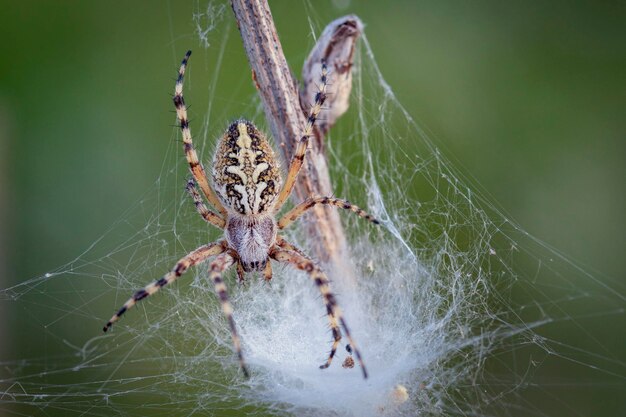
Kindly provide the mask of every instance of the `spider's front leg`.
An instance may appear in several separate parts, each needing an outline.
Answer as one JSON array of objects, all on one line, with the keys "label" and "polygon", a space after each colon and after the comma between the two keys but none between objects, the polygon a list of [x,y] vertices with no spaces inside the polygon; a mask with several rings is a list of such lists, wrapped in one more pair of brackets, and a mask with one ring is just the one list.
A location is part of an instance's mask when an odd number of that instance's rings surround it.
[{"label": "spider's front leg", "polygon": [[227,214],[226,210],[221,203],[210,186],[203,166],[199,159],[194,147],[191,134],[185,101],[183,95],[183,84],[185,72],[192,51],[188,51],[181,63],[176,81],[173,99],[182,134],[184,150],[191,172],[208,201],[212,205],[221,213],[221,217],[226,218]]},{"label": "spider's front leg", "polygon": [[226,241],[220,241],[206,245],[204,245],[198,248],[179,260],[171,271],[158,280],[135,292],[135,293],[104,326],[103,331],[106,332],[124,313],[135,305],[139,301],[155,293],[163,287],[173,282],[188,270],[192,266],[202,262],[212,256],[218,255],[226,250]]},{"label": "spider's front leg", "polygon": [[209,277],[214,284],[215,291],[221,304],[223,312],[229,324],[232,341],[240,363],[240,366],[246,378],[250,376],[245,363],[241,347],[240,339],[237,331],[235,322],[232,315],[233,309],[229,299],[226,286],[223,280],[222,275],[227,269],[235,263],[235,259],[228,252],[224,252],[217,257],[209,266]]},{"label": "spider's front leg", "polygon": [[311,109],[308,117],[303,135],[298,143],[290,164],[285,183],[276,201],[274,209],[277,213],[285,202],[291,193],[295,184],[299,172],[303,164],[308,144],[309,138],[312,134],[314,125],[326,99],[327,73],[327,65],[322,61],[322,73],[320,81],[319,90],[315,98],[315,102]]},{"label": "spider's front leg", "polygon": [[[270,254],[272,258],[279,262],[289,263],[298,269],[305,271],[315,283],[322,295],[327,311],[328,317],[333,334],[333,343],[329,357],[326,363],[319,367],[324,369],[329,367],[335,354],[341,338],[341,333],[337,321],[341,324],[350,345],[361,367],[364,379],[368,377],[368,374],[360,353],[351,335],[344,318],[335,298],[330,289],[329,281],[325,273],[311,260],[299,253],[281,248],[280,246],[274,246]],[[284,246],[293,246],[284,241]]]}]

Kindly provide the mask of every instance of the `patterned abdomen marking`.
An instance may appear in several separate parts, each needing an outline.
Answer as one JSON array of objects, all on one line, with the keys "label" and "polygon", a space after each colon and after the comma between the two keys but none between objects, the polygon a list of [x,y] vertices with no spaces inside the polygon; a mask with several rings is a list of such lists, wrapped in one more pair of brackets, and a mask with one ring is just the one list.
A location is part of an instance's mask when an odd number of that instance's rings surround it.
[{"label": "patterned abdomen marking", "polygon": [[243,215],[262,214],[271,210],[282,183],[278,161],[268,141],[260,131],[249,121],[240,120],[231,124],[220,141],[214,158],[213,171],[214,187],[220,199],[226,207]]}]

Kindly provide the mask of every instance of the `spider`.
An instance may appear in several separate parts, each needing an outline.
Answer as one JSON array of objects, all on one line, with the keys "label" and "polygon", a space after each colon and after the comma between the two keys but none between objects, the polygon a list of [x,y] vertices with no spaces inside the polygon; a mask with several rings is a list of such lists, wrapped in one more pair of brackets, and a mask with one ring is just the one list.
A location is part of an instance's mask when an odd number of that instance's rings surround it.
[{"label": "spider", "polygon": [[[229,325],[233,344],[243,373],[248,378],[249,373],[245,363],[223,275],[228,268],[235,264],[239,280],[243,281],[246,273],[259,271],[268,282],[272,277],[271,260],[289,264],[307,273],[322,294],[333,337],[332,347],[326,362],[319,367],[324,369],[329,367],[342,337],[341,326],[360,365],[364,379],[368,376],[363,360],[330,287],[326,274],[302,251],[284,239],[278,232],[290,225],[315,205],[328,205],[346,209],[375,224],[380,222],[361,209],[344,200],[328,197],[310,198],[296,206],[277,220],[277,215],[291,193],[305,156],[310,135],[326,98],[327,66],[322,62],[321,81],[302,136],[298,143],[283,184],[278,160],[266,137],[249,121],[239,119],[230,125],[218,143],[213,162],[211,188],[204,168],[199,160],[193,145],[183,93],[183,79],[191,51],[187,51],[178,73],[173,99],[182,132],[184,151],[193,177],[188,182],[186,187],[198,212],[206,222],[223,230],[224,239],[198,247],[178,261],[169,273],[138,291],[118,310],[103,328],[105,332],[128,310],[140,301],[175,281],[191,267],[207,261],[211,257],[216,257],[209,265],[209,274]],[[197,185],[216,212],[207,208],[196,186]]]}]

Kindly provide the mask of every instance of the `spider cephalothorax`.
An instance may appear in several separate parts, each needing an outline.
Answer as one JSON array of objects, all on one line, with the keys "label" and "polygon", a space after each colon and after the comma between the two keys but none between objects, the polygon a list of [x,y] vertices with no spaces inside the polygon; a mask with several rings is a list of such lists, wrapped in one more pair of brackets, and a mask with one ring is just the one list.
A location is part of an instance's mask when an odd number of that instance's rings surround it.
[{"label": "spider cephalothorax", "polygon": [[235,215],[228,218],[225,234],[226,240],[230,247],[236,251],[241,264],[245,272],[258,271],[262,271],[266,267],[271,247],[274,245],[277,235],[277,231],[276,222],[273,217],[265,215],[261,216],[245,216]]},{"label": "spider cephalothorax", "polygon": [[[170,272],[158,280],[137,291],[104,326],[105,332],[129,309],[139,301],[153,294],[163,287],[173,282],[191,267],[216,256],[209,266],[209,277],[213,283],[229,325],[233,342],[244,374],[248,375],[236,326],[232,315],[233,311],[222,275],[231,266],[236,264],[239,277],[242,281],[246,272],[262,271],[266,281],[272,278],[271,260],[290,264],[308,274],[322,295],[333,336],[333,344],[327,360],[320,368],[327,368],[331,363],[341,339],[341,326],[366,378],[367,373],[360,354],[330,288],[327,276],[316,264],[299,249],[285,240],[278,232],[287,227],[315,205],[330,205],[352,211],[363,218],[377,224],[377,220],[359,208],[344,200],[328,197],[311,198],[298,205],[277,220],[276,216],[291,193],[305,156],[308,141],[317,117],[326,98],[327,70],[323,62],[319,90],[291,162],[284,185],[276,156],[267,139],[250,121],[238,120],[231,124],[220,140],[213,161],[212,178],[213,188],[209,183],[204,169],[193,146],[182,89],[184,75],[191,50],[182,61],[173,99],[182,132],[184,150],[193,178],[188,181],[187,188],[200,215],[209,223],[224,230],[225,239],[201,246],[180,259]],[[207,200],[218,212],[213,212],[206,206],[195,185],[197,184]]]}]

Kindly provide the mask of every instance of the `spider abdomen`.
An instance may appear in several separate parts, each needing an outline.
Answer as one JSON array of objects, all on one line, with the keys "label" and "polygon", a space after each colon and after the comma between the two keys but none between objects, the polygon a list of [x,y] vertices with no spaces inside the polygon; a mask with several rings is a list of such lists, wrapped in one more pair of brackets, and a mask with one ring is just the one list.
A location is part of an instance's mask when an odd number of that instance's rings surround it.
[{"label": "spider abdomen", "polygon": [[282,185],[278,161],[271,146],[266,138],[250,121],[239,120],[231,124],[219,142],[214,158],[213,169],[213,177],[214,187],[220,199],[228,209],[242,215],[257,215],[270,212]]},{"label": "spider abdomen", "polygon": [[235,250],[238,254],[241,264],[246,272],[257,271],[262,271],[265,267],[268,260],[270,248],[274,245],[276,238],[277,230],[276,223],[273,217],[269,216],[256,217],[236,215],[229,217],[225,231],[225,236],[229,246]]}]

